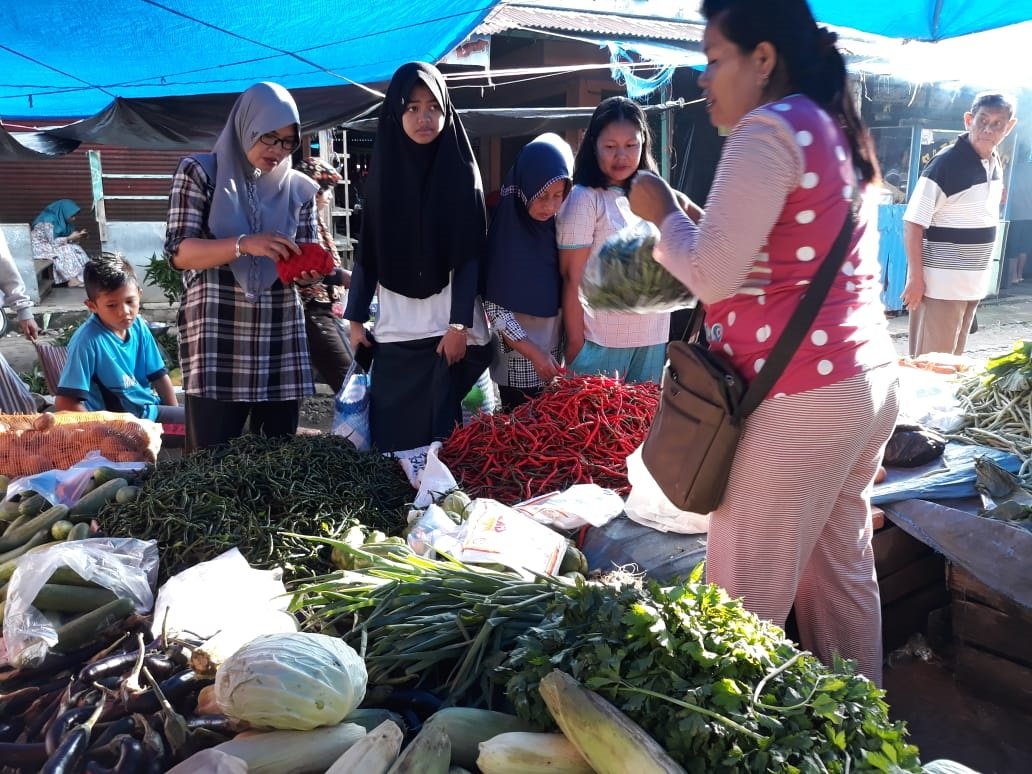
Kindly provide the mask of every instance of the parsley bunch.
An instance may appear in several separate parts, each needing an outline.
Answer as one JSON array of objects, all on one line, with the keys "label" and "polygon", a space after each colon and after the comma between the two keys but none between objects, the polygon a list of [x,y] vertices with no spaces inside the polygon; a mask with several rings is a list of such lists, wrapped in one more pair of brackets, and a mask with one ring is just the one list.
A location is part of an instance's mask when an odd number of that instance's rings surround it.
[{"label": "parsley bunch", "polygon": [[800,651],[779,628],[755,617],[718,587],[699,583],[698,573],[687,582],[672,588],[623,582],[605,585],[580,582],[556,595],[542,624],[526,630],[504,665],[507,695],[520,716],[545,729],[555,726],[537,690],[540,680],[554,668],[566,671],[611,702],[652,735],[688,772],[895,772],[920,770],[916,748],[906,743],[904,725],[889,720],[883,692],[854,671],[850,662],[839,662],[829,670],[810,653]]}]

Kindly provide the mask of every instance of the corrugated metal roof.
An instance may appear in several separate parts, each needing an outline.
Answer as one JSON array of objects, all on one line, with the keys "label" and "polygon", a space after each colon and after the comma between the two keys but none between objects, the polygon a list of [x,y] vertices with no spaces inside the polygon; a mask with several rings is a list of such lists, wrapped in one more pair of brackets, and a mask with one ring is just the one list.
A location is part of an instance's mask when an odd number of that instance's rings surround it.
[{"label": "corrugated metal roof", "polygon": [[637,38],[697,42],[702,40],[703,27],[701,23],[609,13],[600,13],[525,6],[503,3],[497,6],[473,32],[486,35],[499,34],[513,29],[560,30],[609,36],[620,39]]}]

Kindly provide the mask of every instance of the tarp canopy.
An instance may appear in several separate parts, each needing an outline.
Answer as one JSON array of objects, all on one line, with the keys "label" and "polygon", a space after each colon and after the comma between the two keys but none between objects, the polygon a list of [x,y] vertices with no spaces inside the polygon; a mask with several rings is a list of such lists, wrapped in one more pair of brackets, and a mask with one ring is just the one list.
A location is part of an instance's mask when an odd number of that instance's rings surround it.
[{"label": "tarp canopy", "polygon": [[218,93],[239,93],[260,79],[274,81],[290,89],[387,81],[398,66],[409,60],[436,61],[464,39],[495,4],[497,0],[392,0],[388,2],[341,2],[337,0],[248,0],[76,0],[34,0],[20,3],[5,3],[0,41],[0,114],[5,118],[85,117],[97,113],[116,98],[149,98]]},{"label": "tarp canopy", "polygon": [[855,0],[808,0],[816,19],[828,24],[845,27],[894,38],[931,41],[941,40],[1005,26],[1032,19],[1032,0],[884,0],[880,2],[859,2]]},{"label": "tarp canopy", "polygon": [[[375,103],[377,92],[401,63],[413,60],[438,61],[471,33],[500,0],[382,0],[378,2],[259,0],[94,0],[5,2],[0,45],[0,159],[37,158],[70,152],[83,142],[141,148],[209,147],[237,94],[259,80],[273,80],[289,88],[299,101],[305,132],[345,122]],[[854,0],[810,0],[821,22],[901,39],[937,40],[1032,19],[1032,0],[897,0],[891,3],[858,3]],[[682,18],[687,3],[674,0],[646,0],[634,8],[655,18]],[[23,122],[45,122],[59,128],[25,132]],[[591,3],[591,9],[607,10],[603,3]]]}]

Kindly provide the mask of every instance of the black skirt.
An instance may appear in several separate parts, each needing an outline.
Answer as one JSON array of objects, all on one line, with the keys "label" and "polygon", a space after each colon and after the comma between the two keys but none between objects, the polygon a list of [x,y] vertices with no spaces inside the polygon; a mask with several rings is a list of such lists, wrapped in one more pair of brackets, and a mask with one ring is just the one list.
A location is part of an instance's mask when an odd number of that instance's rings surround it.
[{"label": "black skirt", "polygon": [[442,338],[435,337],[402,342],[378,343],[371,373],[370,402],[370,428],[373,446],[381,452],[408,450],[428,445],[433,441],[446,439],[461,421],[461,402],[490,363],[494,349],[492,344],[468,346],[463,360],[451,366],[435,351]]}]

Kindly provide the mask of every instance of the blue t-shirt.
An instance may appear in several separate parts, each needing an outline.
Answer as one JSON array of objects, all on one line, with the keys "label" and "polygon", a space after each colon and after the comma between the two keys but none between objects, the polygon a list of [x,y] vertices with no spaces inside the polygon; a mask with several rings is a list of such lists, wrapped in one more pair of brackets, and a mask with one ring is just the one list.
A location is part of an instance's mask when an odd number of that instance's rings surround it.
[{"label": "blue t-shirt", "polygon": [[140,316],[135,319],[124,341],[111,331],[93,314],[72,335],[68,345],[68,358],[61,375],[58,394],[83,402],[87,409],[93,411],[110,410],[116,403],[124,411],[149,420],[156,419],[160,398],[150,386],[152,381],[166,374],[167,370],[153,335]]}]

